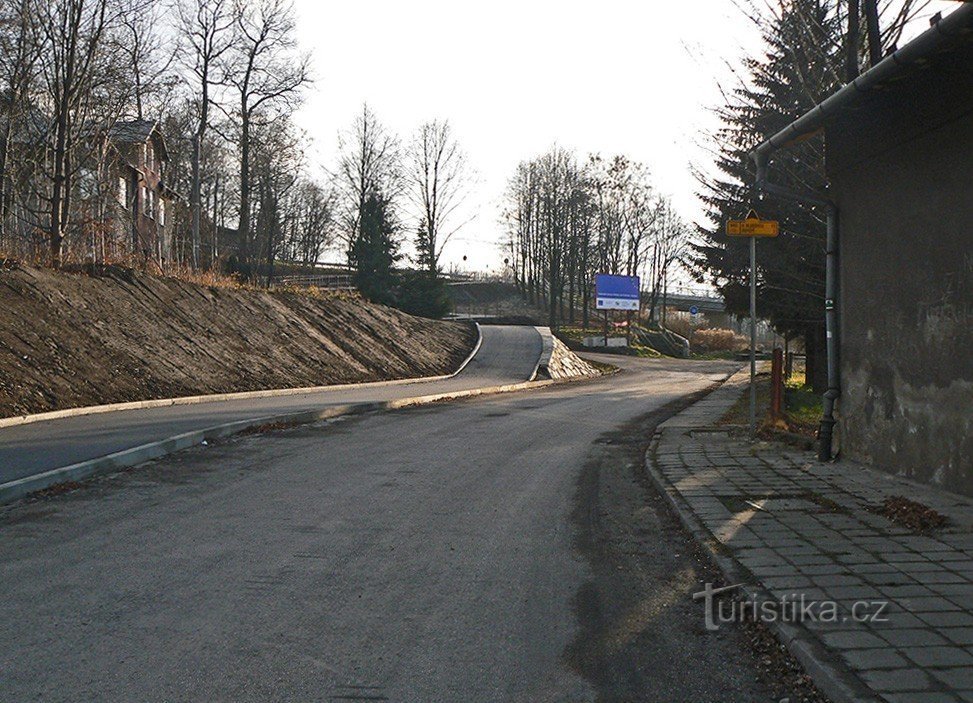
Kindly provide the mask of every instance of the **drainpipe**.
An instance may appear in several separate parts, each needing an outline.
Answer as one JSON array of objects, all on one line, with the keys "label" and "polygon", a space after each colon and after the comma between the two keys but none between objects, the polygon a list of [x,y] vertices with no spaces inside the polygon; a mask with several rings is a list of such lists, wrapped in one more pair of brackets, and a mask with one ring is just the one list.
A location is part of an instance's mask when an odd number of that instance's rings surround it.
[{"label": "drainpipe", "polygon": [[825,308],[828,389],[824,395],[823,413],[818,436],[819,440],[818,457],[820,461],[829,461],[832,457],[833,430],[836,423],[834,415],[835,404],[840,394],[840,381],[838,357],[837,292],[838,260],[838,210],[835,203],[823,195],[796,191],[768,181],[768,166],[770,155],[767,151],[758,151],[751,155],[757,167],[756,190],[803,204],[824,207],[827,213]]}]

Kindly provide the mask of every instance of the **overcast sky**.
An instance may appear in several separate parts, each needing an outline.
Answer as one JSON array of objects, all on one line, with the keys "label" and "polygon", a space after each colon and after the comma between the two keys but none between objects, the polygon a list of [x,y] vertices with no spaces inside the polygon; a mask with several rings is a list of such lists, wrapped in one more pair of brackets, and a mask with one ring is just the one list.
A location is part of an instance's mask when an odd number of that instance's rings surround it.
[{"label": "overcast sky", "polygon": [[735,8],[733,0],[701,0],[673,2],[512,0],[472,3],[459,0],[378,0],[331,3],[320,0],[296,0],[301,44],[312,51],[316,82],[297,120],[315,141],[309,159],[314,170],[334,165],[338,131],[348,127],[366,100],[387,127],[406,139],[423,120],[448,118],[478,174],[480,184],[468,201],[468,210],[477,216],[456,235],[444,252],[446,264],[468,257],[468,269],[495,269],[503,259],[496,244],[501,240],[500,207],[505,184],[519,162],[539,154],[555,143],[585,153],[625,154],[650,166],[658,190],[670,195],[687,220],[701,217],[690,166],[708,163],[702,136],[716,125],[708,108],[720,102],[719,85],[733,83],[728,65],[737,65],[742,55],[760,48],[754,27]]}]

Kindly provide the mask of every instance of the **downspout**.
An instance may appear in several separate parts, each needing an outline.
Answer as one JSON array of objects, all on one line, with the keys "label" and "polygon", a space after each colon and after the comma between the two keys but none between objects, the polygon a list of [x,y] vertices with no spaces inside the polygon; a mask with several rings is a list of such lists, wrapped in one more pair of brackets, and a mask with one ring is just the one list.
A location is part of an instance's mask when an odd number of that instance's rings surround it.
[{"label": "downspout", "polygon": [[768,166],[772,149],[756,151],[751,155],[757,167],[756,188],[760,191],[802,204],[824,207],[827,213],[825,310],[828,389],[824,395],[823,414],[818,435],[818,460],[831,461],[834,429],[836,422],[834,414],[836,401],[840,395],[840,375],[838,359],[839,346],[837,317],[838,255],[838,209],[835,203],[823,195],[796,191],[768,181]]}]

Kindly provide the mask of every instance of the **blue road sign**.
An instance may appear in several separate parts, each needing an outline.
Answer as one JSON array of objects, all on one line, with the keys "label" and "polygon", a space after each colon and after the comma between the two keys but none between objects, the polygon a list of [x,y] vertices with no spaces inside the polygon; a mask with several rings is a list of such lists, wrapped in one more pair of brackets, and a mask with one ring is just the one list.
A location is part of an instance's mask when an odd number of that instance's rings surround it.
[{"label": "blue road sign", "polygon": [[623,276],[604,274],[596,274],[596,309],[640,310],[640,282],[638,276]]},{"label": "blue road sign", "polygon": [[692,305],[689,309],[690,314],[692,315],[696,315],[699,313],[699,309],[697,305]]}]

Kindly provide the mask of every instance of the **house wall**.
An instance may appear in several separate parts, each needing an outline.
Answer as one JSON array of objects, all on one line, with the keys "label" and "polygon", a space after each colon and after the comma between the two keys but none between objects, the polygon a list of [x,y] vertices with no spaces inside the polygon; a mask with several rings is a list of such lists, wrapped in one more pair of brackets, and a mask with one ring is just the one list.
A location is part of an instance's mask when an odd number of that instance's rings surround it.
[{"label": "house wall", "polygon": [[973,496],[973,196],[970,177],[973,160],[973,119],[969,102],[973,91],[918,76],[914,85],[894,100],[887,96],[856,111],[828,131],[828,168],[839,209],[841,394],[839,436],[841,454],[872,463],[876,467]]},{"label": "house wall", "polygon": [[[119,149],[124,160],[139,169],[139,173],[119,164],[118,175],[124,174],[129,180],[129,202],[126,208],[126,217],[120,218],[120,233],[126,238],[128,246],[139,255],[147,255],[152,258],[168,259],[169,244],[165,227],[160,221],[158,214],[158,203],[164,200],[158,156],[156,156],[154,168],[150,169],[145,161],[143,144],[128,144]],[[156,205],[154,213],[150,216],[146,212],[143,196],[143,187],[146,195],[151,191],[154,195]]]}]

